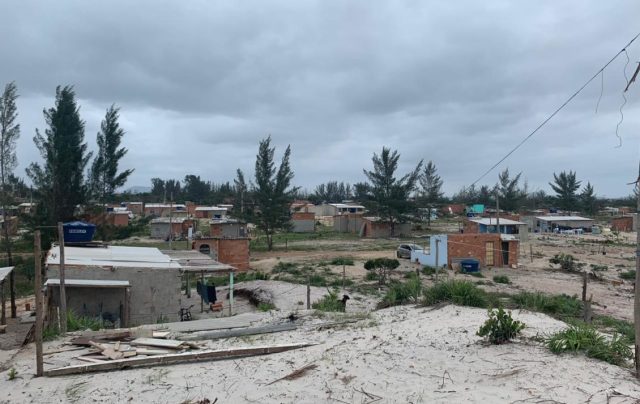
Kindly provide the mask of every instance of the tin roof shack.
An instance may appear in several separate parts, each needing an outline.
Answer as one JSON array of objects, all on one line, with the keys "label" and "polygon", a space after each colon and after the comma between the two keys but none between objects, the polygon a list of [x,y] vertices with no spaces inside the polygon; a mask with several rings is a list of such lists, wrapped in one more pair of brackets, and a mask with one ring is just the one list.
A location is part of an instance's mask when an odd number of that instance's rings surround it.
[{"label": "tin roof shack", "polygon": [[323,204],[307,208],[309,211],[313,211],[317,216],[332,216],[346,214],[364,214],[365,210],[364,206],[355,204],[335,203],[328,204]]},{"label": "tin roof shack", "polygon": [[247,224],[236,219],[213,219],[209,221],[210,229],[210,237],[231,238],[247,238]]},{"label": "tin roof shack", "polygon": [[403,236],[409,236],[411,232],[411,223],[393,223],[389,221],[385,221],[378,217],[363,217],[362,226],[360,233],[360,237],[367,238],[381,238]]},{"label": "tin roof shack", "polygon": [[359,234],[362,228],[363,220],[363,216],[360,214],[345,214],[333,216],[333,230],[337,232]]},{"label": "tin roof shack", "polygon": [[227,215],[227,208],[220,207],[216,206],[199,206],[195,208],[195,218],[224,219]]},{"label": "tin roof shack", "polygon": [[519,246],[519,242],[513,235],[493,234],[464,234],[449,234],[446,240],[447,258],[447,264],[452,267],[461,261],[468,258],[474,258],[480,261],[481,265],[485,267],[514,266],[518,264]]},{"label": "tin roof shack", "polygon": [[611,219],[611,230],[615,231],[624,232],[630,232],[634,231],[637,227],[637,213],[632,215],[622,216]]},{"label": "tin roof shack", "polygon": [[152,203],[148,203],[144,205],[144,215],[148,216],[165,217],[171,216],[172,211],[175,216],[179,215],[186,216],[188,213],[186,205],[182,204],[174,204]]},{"label": "tin roof shack", "polygon": [[[495,218],[470,218],[465,220],[463,226],[463,233],[474,234],[497,233],[497,219]],[[499,220],[500,229],[499,233],[504,234],[513,235],[520,240],[524,241],[528,240],[528,227],[526,223],[502,217]]]},{"label": "tin roof shack", "polygon": [[291,228],[291,232],[298,233],[310,233],[315,232],[315,212],[293,212],[291,218],[292,227]]},{"label": "tin roof shack", "polygon": [[[106,319],[122,326],[153,323],[160,321],[178,321],[181,297],[181,265],[155,248],[112,246],[78,247],[65,246],[65,268],[67,307],[78,315]],[[59,266],[60,251],[59,246],[54,245],[47,255],[45,264],[48,281],[48,304],[50,308],[59,305]]]},{"label": "tin roof shack", "polygon": [[231,265],[240,271],[245,271],[250,269],[249,260],[250,260],[249,243],[249,238],[243,237],[232,238],[216,237],[208,237],[194,240],[192,244],[192,249],[212,257],[219,262],[224,264]]},{"label": "tin roof shack", "polygon": [[183,238],[187,236],[189,227],[192,227],[195,232],[196,228],[196,222],[195,220],[182,217],[175,217],[171,218],[167,217],[159,217],[161,218],[152,219],[150,223],[150,237],[152,238],[168,240],[170,235],[172,235],[174,239],[178,238]]},{"label": "tin roof shack", "polygon": [[557,229],[559,231],[580,229],[584,231],[590,232],[595,220],[578,216],[558,216],[550,215],[548,216],[539,216],[535,217],[535,222],[533,223],[535,232],[553,232]]}]

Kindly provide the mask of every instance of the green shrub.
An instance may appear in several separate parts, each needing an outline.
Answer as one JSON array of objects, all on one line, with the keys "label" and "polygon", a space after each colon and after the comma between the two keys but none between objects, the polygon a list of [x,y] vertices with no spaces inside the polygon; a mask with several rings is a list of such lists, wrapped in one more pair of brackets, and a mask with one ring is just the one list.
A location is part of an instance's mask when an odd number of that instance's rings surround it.
[{"label": "green shrub", "polygon": [[443,302],[448,302],[464,306],[481,307],[486,307],[488,301],[486,292],[479,288],[472,282],[464,280],[451,280],[439,283],[425,290],[424,297],[424,305],[431,305]]},{"label": "green shrub", "polygon": [[[267,274],[260,271],[256,271],[254,272],[242,272],[237,274],[234,278],[234,282],[243,282],[257,280],[268,280],[270,276]],[[228,281],[228,277],[224,277],[227,279]]]},{"label": "green shrub", "polygon": [[592,264],[590,264],[591,270],[594,271],[608,271],[608,266],[604,265]]},{"label": "green shrub", "polygon": [[633,357],[633,353],[625,340],[614,334],[610,341],[591,326],[583,323],[571,325],[566,329],[556,333],[547,339],[546,344],[552,352],[557,354],[565,352],[583,352],[586,356],[605,361],[612,364],[619,365],[623,364]]},{"label": "green shrub", "polygon": [[427,266],[423,266],[422,271],[423,274],[428,275],[434,275],[436,272],[436,268],[426,265]]},{"label": "green shrub", "polygon": [[582,302],[576,298],[564,294],[560,295],[554,295],[550,296],[539,292],[521,292],[521,293],[511,296],[511,300],[518,308],[541,312],[558,317],[563,318],[579,317],[582,312]]},{"label": "green shrub", "polygon": [[511,283],[509,278],[505,275],[497,275],[493,277],[493,281],[497,283],[505,284],[509,284]]},{"label": "green shrub", "polygon": [[488,318],[478,331],[476,335],[483,337],[487,337],[490,343],[495,344],[502,344],[508,342],[514,338],[525,328],[525,324],[512,318],[511,312],[506,312],[501,307],[497,309],[488,311]]},{"label": "green shrub", "polygon": [[410,303],[417,303],[420,297],[421,287],[420,279],[414,274],[405,283],[397,282],[393,282],[389,285],[389,289],[386,293],[382,301],[378,304],[378,308],[382,308]]},{"label": "green shrub", "polygon": [[475,277],[480,278],[485,278],[485,277],[482,273],[478,271],[479,272],[463,272],[464,274]]},{"label": "green shrub", "polygon": [[[104,327],[99,319],[76,315],[74,311],[67,311],[67,332],[80,331],[89,329],[93,331],[99,330]],[[43,330],[43,341],[51,341],[56,339],[60,336],[60,331],[57,326],[51,325]]]},{"label": "green shrub", "polygon": [[323,275],[317,274],[313,274],[309,276],[309,284],[312,286],[327,286],[328,284],[327,280]]},{"label": "green shrub", "polygon": [[365,280],[370,281],[377,281],[378,279],[378,274],[375,272],[367,272],[365,276]]},{"label": "green shrub", "polygon": [[18,371],[14,368],[13,367],[9,369],[8,374],[8,380],[10,381],[16,379],[16,378],[18,375]]},{"label": "green shrub", "polygon": [[312,308],[318,310],[328,312],[344,312],[345,307],[340,299],[338,299],[338,292],[337,288],[332,290],[328,290],[328,294],[318,301],[312,304]]},{"label": "green shrub", "polygon": [[257,308],[259,311],[266,312],[272,310],[273,310],[277,307],[272,303],[268,303],[262,302],[258,304]]},{"label": "green shrub", "polygon": [[400,264],[397,259],[381,258],[375,258],[377,259],[372,259],[365,262],[364,268],[369,271],[378,271],[378,280],[381,285],[385,283],[388,272],[389,272],[397,268]]},{"label": "green shrub", "polygon": [[622,272],[618,275],[621,279],[628,280],[635,280],[636,274],[636,270],[629,270]]},{"label": "green shrub", "polygon": [[353,285],[354,281],[351,279],[346,278],[346,279],[339,278],[332,281],[331,281],[329,286],[336,287],[340,287],[344,286],[345,287],[349,287]]},{"label": "green shrub", "polygon": [[562,253],[560,254],[556,254],[553,258],[549,259],[549,263],[559,265],[562,270],[569,271],[580,271],[585,265],[585,263],[581,263],[571,255]]},{"label": "green shrub", "polygon": [[625,338],[629,344],[634,344],[635,340],[635,331],[633,323],[623,320],[618,319],[608,316],[601,315],[603,316],[596,316],[593,321],[594,326],[609,329]]},{"label": "green shrub", "polygon": [[288,273],[294,275],[299,275],[302,273],[301,272],[297,267],[295,263],[279,261],[274,267],[272,270],[272,273]]},{"label": "green shrub", "polygon": [[354,262],[353,258],[349,257],[339,257],[332,259],[330,262],[331,265],[340,265],[353,266]]}]

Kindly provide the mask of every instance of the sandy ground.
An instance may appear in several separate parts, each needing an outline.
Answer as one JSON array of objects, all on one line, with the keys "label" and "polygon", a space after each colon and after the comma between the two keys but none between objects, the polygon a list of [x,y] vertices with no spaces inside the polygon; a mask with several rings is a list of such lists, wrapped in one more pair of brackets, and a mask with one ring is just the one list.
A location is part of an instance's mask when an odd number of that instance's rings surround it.
[{"label": "sandy ground", "polygon": [[[330,328],[320,331],[311,328],[310,324],[328,320],[311,317],[297,331],[209,342],[210,348],[217,348],[290,343],[308,341],[318,344],[304,349],[271,355],[216,362],[206,362],[55,378],[33,378],[34,350],[32,345],[16,355],[14,366],[19,376],[10,382],[6,372],[0,374],[1,402],[14,403],[50,402],[94,402],[175,403],[206,398],[220,402],[301,403],[335,402],[366,403],[380,397],[379,402],[435,402],[450,403],[475,402],[498,403],[534,402],[577,403],[632,403],[640,398],[640,387],[628,370],[579,356],[553,354],[529,338],[560,330],[564,324],[543,314],[526,312],[514,312],[514,316],[528,324],[523,337],[514,343],[497,346],[487,345],[474,334],[487,315],[484,310],[451,306],[433,310],[403,306],[373,312],[370,317],[344,328]],[[310,363],[318,366],[298,379],[272,382]],[[74,351],[47,357],[45,367],[54,367],[68,362]],[[45,351],[60,347],[59,342],[47,344]]]}]

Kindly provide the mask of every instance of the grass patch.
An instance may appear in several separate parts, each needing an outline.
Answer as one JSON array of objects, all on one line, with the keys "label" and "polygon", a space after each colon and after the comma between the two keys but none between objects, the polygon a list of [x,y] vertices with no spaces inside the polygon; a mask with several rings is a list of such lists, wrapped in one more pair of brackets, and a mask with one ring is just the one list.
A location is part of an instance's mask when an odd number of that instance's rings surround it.
[{"label": "grass patch", "polygon": [[[67,332],[80,331],[89,329],[95,331],[102,329],[104,325],[99,319],[76,315],[73,311],[68,311],[67,316]],[[60,331],[57,326],[52,325],[43,330],[43,341],[51,341],[56,339],[60,336]]]},{"label": "grass patch", "polygon": [[566,329],[556,333],[547,339],[546,344],[553,353],[559,354],[565,352],[575,353],[580,352],[584,353],[586,356],[597,359],[616,365],[622,365],[633,357],[632,349],[628,346],[625,338],[621,338],[615,333],[610,340],[601,334],[593,327],[583,323],[571,325]]},{"label": "grass patch", "polygon": [[578,300],[575,296],[573,297],[564,294],[551,296],[538,292],[523,292],[511,296],[511,301],[520,309],[526,309],[532,311],[542,312],[562,319],[573,318],[578,318],[582,312],[582,302]]},{"label": "grass patch", "polygon": [[462,272],[466,275],[475,277],[480,278],[485,278],[485,277],[482,273],[478,271],[479,272]]},{"label": "grass patch", "polygon": [[298,276],[302,274],[302,273],[297,267],[295,263],[279,261],[274,267],[273,266],[272,273],[287,273]]},{"label": "grass patch", "polygon": [[487,293],[478,287],[472,282],[464,280],[451,280],[439,283],[425,290],[423,303],[426,305],[431,305],[443,302],[448,302],[464,306],[479,307],[487,307],[488,302]]},{"label": "grass patch", "polygon": [[509,278],[505,275],[497,275],[493,277],[493,281],[496,283],[506,284],[510,284],[511,283]]},{"label": "grass patch", "polygon": [[436,268],[426,265],[425,267],[424,265],[421,271],[424,275],[429,275],[427,276],[434,275],[435,275],[436,271]]},{"label": "grass patch", "polygon": [[636,274],[636,270],[628,270],[618,274],[619,277],[624,280],[635,280]]},{"label": "grass patch", "polygon": [[365,280],[370,281],[378,281],[379,278],[377,273],[373,272],[367,272],[365,276]]},{"label": "grass patch", "polygon": [[410,303],[417,303],[419,300],[422,286],[419,278],[415,274],[411,273],[413,276],[409,278],[406,282],[399,282],[395,281],[390,283],[389,288],[382,300],[378,305],[379,308],[382,308]]},{"label": "grass patch", "polygon": [[257,308],[259,311],[266,312],[276,309],[276,306],[272,303],[267,303],[263,302],[258,304]]},{"label": "grass patch", "polygon": [[614,332],[624,337],[629,344],[634,344],[635,338],[635,331],[633,323],[623,320],[617,319],[609,316],[602,315],[596,316],[593,320],[593,325],[597,328],[603,328]]},{"label": "grass patch", "polygon": [[332,290],[328,290],[328,294],[318,301],[312,304],[312,308],[324,312],[344,312],[345,307],[342,301],[338,297],[338,292],[337,288]]},{"label": "grass patch", "polygon": [[354,259],[350,257],[337,257],[333,259],[330,262],[331,265],[338,265],[353,266],[354,264]]}]

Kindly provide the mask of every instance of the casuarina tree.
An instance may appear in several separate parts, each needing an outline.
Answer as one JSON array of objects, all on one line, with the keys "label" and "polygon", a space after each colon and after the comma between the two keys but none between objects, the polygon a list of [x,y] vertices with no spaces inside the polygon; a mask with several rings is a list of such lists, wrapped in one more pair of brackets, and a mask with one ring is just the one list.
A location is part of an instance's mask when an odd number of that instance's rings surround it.
[{"label": "casuarina tree", "polygon": [[[0,98],[0,202],[2,209],[3,220],[4,224],[3,229],[3,236],[5,249],[7,256],[7,262],[9,266],[13,266],[12,252],[7,213],[7,207],[11,202],[11,187],[10,180],[17,164],[16,149],[16,142],[20,135],[20,126],[16,121],[18,115],[16,106],[17,90],[15,83],[12,82],[7,84]],[[15,275],[12,270],[10,277],[11,317],[15,319],[17,312],[15,298]],[[5,324],[4,311],[4,299],[3,297],[2,308],[2,324]]]},{"label": "casuarina tree", "polygon": [[84,141],[85,122],[81,120],[78,107],[75,98],[75,93],[72,86],[57,87],[54,107],[43,111],[45,121],[48,127],[43,134],[37,129],[34,141],[44,161],[41,165],[37,163],[31,163],[26,172],[35,185],[41,202],[36,212],[44,214],[43,220],[52,225],[60,221],[66,221],[73,218],[76,206],[85,202],[87,193],[87,188],[84,178],[84,172],[92,154],[87,152],[87,145]]},{"label": "casuarina tree", "polygon": [[576,193],[580,187],[581,181],[576,180],[576,173],[572,171],[566,172],[563,171],[559,174],[554,173],[554,182],[548,184],[556,194],[556,202],[559,208],[567,211],[576,210],[577,206],[577,195]]},{"label": "casuarina tree", "polygon": [[291,217],[290,206],[298,189],[290,186],[294,175],[289,162],[291,151],[290,145],[286,148],[279,167],[276,169],[274,159],[275,147],[271,147],[271,138],[270,136],[260,142],[255,165],[255,180],[254,193],[256,213],[255,218],[256,226],[264,232],[266,237],[268,250],[273,250],[273,236],[276,231],[289,229]]},{"label": "casuarina tree", "polygon": [[119,109],[112,105],[107,111],[104,119],[101,124],[101,129],[97,136],[98,152],[92,164],[90,175],[90,182],[93,193],[97,199],[104,205],[108,199],[112,198],[116,190],[124,185],[134,169],[129,169],[119,172],[119,162],[126,154],[128,150],[120,145],[125,132],[120,126],[118,121],[119,117]]},{"label": "casuarina tree", "polygon": [[585,214],[590,215],[594,215],[597,210],[597,197],[594,190],[593,186],[588,181],[580,195],[580,202],[582,206],[582,210]]},{"label": "casuarina tree", "polygon": [[427,217],[428,222],[428,226],[430,226],[431,214],[431,210],[434,204],[438,202],[443,197],[442,187],[443,183],[441,178],[437,173],[436,165],[430,160],[425,166],[419,180],[420,184],[421,197],[429,210]]},{"label": "casuarina tree", "polygon": [[409,199],[412,192],[416,189],[416,185],[419,178],[422,165],[422,159],[412,171],[399,178],[396,178],[396,173],[400,156],[396,150],[392,152],[389,148],[383,147],[381,155],[374,153],[372,158],[373,166],[373,170],[363,170],[370,183],[370,191],[371,197],[368,203],[371,209],[379,215],[382,219],[391,223],[390,229],[391,231],[390,237],[394,235],[395,223],[406,221],[406,215],[414,209],[413,203]]},{"label": "casuarina tree", "polygon": [[515,177],[511,178],[508,167],[499,174],[499,180],[497,186],[498,194],[500,198],[500,207],[506,211],[517,211],[519,203],[527,194],[526,189],[521,189],[519,186],[519,181],[522,173],[518,173]]}]

